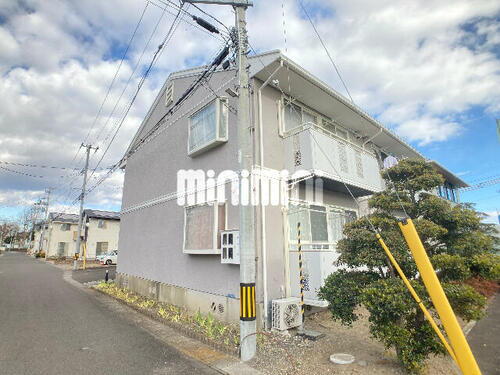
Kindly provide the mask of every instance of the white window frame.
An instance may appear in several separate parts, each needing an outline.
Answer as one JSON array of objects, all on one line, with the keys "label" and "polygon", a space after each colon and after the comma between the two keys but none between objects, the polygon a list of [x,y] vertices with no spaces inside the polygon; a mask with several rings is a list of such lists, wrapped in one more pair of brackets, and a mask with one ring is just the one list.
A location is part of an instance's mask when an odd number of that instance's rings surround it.
[{"label": "white window frame", "polygon": [[[304,250],[322,250],[329,251],[336,249],[337,241],[332,241],[331,234],[330,213],[338,213],[345,214],[350,211],[355,213],[357,219],[359,218],[359,214],[355,209],[331,205],[320,204],[315,202],[296,201],[293,205],[291,204],[288,209],[287,218],[286,222],[288,227],[288,239],[287,239],[290,249],[296,248],[298,244],[296,238],[290,238],[291,232],[289,217],[291,209],[308,209],[309,223],[307,236],[304,236],[304,231],[301,242],[303,246]],[[312,234],[311,224],[310,220],[311,206],[320,206],[325,208],[326,220],[327,227],[328,241],[312,241]],[[310,238],[307,240],[303,239],[305,238]]]},{"label": "white window frame", "polygon": [[62,223],[61,226],[61,231],[70,231],[71,229],[71,224],[69,223]]},{"label": "white window frame", "polygon": [[[192,157],[196,156],[217,146],[228,141],[229,121],[229,112],[226,106],[225,117],[226,115],[225,124],[225,136],[221,136],[220,127],[221,129],[221,107],[224,105],[228,106],[228,98],[224,97],[220,97],[215,99],[208,103],[198,110],[189,116],[188,127],[188,132],[187,151],[188,155]],[[216,135],[214,139],[210,140],[194,149],[190,151],[191,128],[191,124],[192,118],[200,112],[205,109],[209,106],[215,104],[216,108]]]},{"label": "white window frame", "polygon": [[[105,224],[107,224],[105,220],[103,219],[98,219],[97,223],[97,227],[100,229],[106,229],[107,225]],[[102,222],[102,226],[101,224]]]},{"label": "white window frame", "polygon": [[[218,208],[223,205],[224,209],[224,225],[222,230],[226,230],[224,229],[227,228],[227,204],[215,201],[213,202],[206,202],[201,204],[189,205],[184,207],[184,213],[183,236],[183,254],[200,255],[221,255],[221,247],[219,247],[220,234],[219,225],[219,221]],[[212,207],[214,218],[213,226],[212,231],[213,238],[212,239],[212,249],[204,249],[198,250],[190,249],[186,249],[186,239],[187,209],[194,207],[205,206],[208,205]]]}]

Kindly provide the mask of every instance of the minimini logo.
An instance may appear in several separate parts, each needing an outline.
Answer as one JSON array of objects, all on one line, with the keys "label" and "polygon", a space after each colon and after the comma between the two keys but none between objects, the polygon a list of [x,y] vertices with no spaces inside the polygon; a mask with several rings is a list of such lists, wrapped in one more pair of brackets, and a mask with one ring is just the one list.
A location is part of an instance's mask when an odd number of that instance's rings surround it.
[{"label": "minimini logo", "polygon": [[227,201],[226,196],[230,195],[230,204],[235,205],[253,205],[274,206],[287,205],[290,198],[300,199],[298,189],[292,189],[295,196],[290,197],[291,187],[303,180],[305,186],[303,199],[319,203],[323,203],[323,182],[321,178],[313,176],[310,172],[301,170],[291,174],[286,170],[276,170],[255,168],[251,171],[245,170],[239,172],[231,170],[224,170],[216,175],[215,170],[178,170],[177,175],[177,203],[182,206],[200,204],[216,201],[222,203]]}]

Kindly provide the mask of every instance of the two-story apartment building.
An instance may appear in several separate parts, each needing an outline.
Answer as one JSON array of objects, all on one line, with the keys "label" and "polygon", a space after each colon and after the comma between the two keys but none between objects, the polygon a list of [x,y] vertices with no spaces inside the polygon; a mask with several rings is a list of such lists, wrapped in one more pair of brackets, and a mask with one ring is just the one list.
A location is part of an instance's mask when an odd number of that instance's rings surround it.
[{"label": "two-story apartment building", "polygon": [[118,212],[87,209],[83,212],[85,227],[84,240],[86,247],[86,257],[91,259],[114,250],[118,250],[118,242],[120,230],[120,216]]},{"label": "two-story apartment building", "polygon": [[[291,197],[276,204],[255,204],[255,210],[258,319],[269,320],[271,300],[299,295],[299,282],[296,225],[301,222],[306,284],[306,304],[322,306],[316,291],[327,275],[334,270],[333,262],[337,259],[336,243],[342,236],[342,226],[360,215],[360,201],[385,188],[380,172],[386,158],[424,158],[421,154],[351,102],[278,51],[250,57],[251,92],[251,129],[253,148],[254,169],[286,183],[279,193]],[[178,204],[179,191],[176,177],[179,170],[201,170],[208,177],[220,176],[223,171],[239,171],[238,137],[236,113],[238,109],[236,73],[234,69],[219,70],[171,115],[163,119],[168,110],[199,75],[204,68],[196,68],[170,74],[129,147],[124,165],[125,175],[121,219],[120,258],[117,281],[139,292],[194,310],[205,312],[214,311],[221,320],[236,321],[239,316],[239,270],[236,238],[239,225],[239,206],[232,203],[230,198],[217,202],[209,193],[202,202]],[[447,180],[445,195],[449,200],[458,198],[448,192],[466,184],[442,166],[438,167]],[[230,179],[223,181],[224,191],[231,193],[235,188]],[[158,125],[159,129],[151,137],[147,134]],[[289,171],[288,177],[279,177],[282,170]]]},{"label": "two-story apartment building", "polygon": [[42,231],[41,235],[45,242],[42,248],[46,253],[46,257],[71,257],[75,252],[75,247],[78,229],[78,220],[79,216],[75,214],[54,213],[50,213],[46,231]]}]

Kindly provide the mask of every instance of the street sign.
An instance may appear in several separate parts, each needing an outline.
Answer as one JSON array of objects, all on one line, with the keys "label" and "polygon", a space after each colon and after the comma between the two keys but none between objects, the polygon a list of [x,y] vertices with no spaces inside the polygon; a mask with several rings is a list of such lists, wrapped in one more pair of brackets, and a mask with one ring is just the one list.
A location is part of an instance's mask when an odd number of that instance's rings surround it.
[{"label": "street sign", "polygon": [[250,0],[184,0],[184,2],[189,3],[194,3],[215,4],[224,5],[243,6],[253,6],[253,2]]}]

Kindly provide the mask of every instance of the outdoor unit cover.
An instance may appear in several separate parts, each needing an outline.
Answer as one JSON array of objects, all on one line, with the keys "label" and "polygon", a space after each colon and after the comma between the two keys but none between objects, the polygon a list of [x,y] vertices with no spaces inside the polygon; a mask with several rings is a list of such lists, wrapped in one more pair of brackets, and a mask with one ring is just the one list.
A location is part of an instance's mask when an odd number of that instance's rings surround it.
[{"label": "outdoor unit cover", "polygon": [[239,234],[239,230],[222,230],[221,233],[221,263],[226,264],[240,264]]},{"label": "outdoor unit cover", "polygon": [[299,299],[294,297],[275,300],[272,301],[272,328],[280,330],[287,330],[301,325],[301,317]]}]

